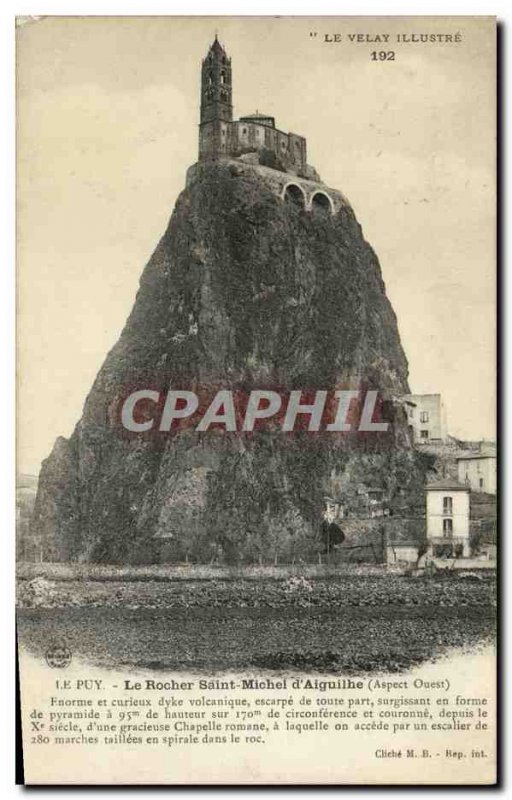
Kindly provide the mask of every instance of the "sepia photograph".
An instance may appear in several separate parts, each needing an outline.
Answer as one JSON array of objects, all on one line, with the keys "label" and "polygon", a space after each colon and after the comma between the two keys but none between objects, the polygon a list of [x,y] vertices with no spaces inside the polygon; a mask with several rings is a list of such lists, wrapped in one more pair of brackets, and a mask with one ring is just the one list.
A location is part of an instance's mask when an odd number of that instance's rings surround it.
[{"label": "sepia photograph", "polygon": [[129,17],[47,16],[16,19],[18,400],[16,518],[16,609],[25,781],[30,784],[492,784],[496,782],[497,470],[496,415],[496,21],[494,17]]}]

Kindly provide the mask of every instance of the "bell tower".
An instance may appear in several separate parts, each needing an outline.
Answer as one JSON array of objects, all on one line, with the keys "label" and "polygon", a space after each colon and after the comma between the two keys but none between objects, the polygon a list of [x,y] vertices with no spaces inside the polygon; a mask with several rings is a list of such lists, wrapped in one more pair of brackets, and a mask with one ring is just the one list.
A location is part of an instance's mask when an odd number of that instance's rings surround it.
[{"label": "bell tower", "polygon": [[232,83],[231,62],[216,35],[206,57],[202,62],[201,79],[201,99],[199,145],[199,160],[206,159],[227,152],[229,124],[232,120]]}]

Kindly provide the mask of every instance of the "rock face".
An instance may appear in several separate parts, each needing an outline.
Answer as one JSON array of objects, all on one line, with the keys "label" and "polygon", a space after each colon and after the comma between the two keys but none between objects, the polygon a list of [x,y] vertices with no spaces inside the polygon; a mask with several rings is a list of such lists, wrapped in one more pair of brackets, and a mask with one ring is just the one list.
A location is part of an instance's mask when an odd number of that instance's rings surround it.
[{"label": "rock face", "polygon": [[169,558],[232,561],[314,556],[322,546],[319,537],[325,495],[339,494],[349,506],[359,484],[382,487],[392,506],[399,494],[415,498],[421,485],[403,412],[390,402],[386,413],[391,422],[388,434],[281,434],[268,431],[245,437],[216,430],[201,434],[190,429],[175,435],[123,437],[114,421],[120,401],[133,388],[211,385],[245,389],[283,386],[290,389],[370,386],[387,399],[407,393],[407,363],[399,339],[395,314],[386,296],[378,261],[348,204],[336,214],[309,213],[276,197],[256,169],[240,171],[234,164],[205,164],[179,198],[167,229],[143,273],[135,303],[120,338],[107,357],[86,400],[83,415],[70,439],[59,438],[50,456],[43,463],[32,524],[44,538],[44,559],[124,563],[158,562],[164,540]]}]

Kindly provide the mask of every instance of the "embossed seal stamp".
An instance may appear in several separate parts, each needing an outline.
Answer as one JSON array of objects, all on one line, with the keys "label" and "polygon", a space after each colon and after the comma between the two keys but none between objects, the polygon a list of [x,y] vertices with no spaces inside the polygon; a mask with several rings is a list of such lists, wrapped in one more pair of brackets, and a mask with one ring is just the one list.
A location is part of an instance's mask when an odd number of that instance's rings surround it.
[{"label": "embossed seal stamp", "polygon": [[71,663],[72,657],[71,651],[64,642],[55,642],[47,650],[45,656],[48,666],[52,668],[65,668]]}]

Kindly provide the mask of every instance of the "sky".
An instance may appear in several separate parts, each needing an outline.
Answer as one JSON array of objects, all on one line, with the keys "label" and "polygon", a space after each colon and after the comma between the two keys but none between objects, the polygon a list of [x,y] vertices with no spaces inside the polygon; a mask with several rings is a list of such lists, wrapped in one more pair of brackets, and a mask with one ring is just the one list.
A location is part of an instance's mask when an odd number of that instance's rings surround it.
[{"label": "sky", "polygon": [[[446,404],[449,433],[465,439],[495,438],[495,79],[493,23],[490,18],[370,18],[46,17],[17,27],[18,400],[18,471],[35,475],[58,435],[69,436],[80,417],[85,398],[108,351],[115,344],[134,302],[141,273],[166,227],[189,165],[197,160],[200,66],[216,31],[232,60],[234,118],[257,110],[275,116],[277,127],[307,136],[308,159],[328,185],[341,190],[352,204],[366,238],[377,253],[408,361],[411,391],[441,393]],[[459,43],[395,43],[397,33],[461,34]],[[350,41],[349,33],[369,38],[388,33],[388,44]],[[371,61],[372,50],[395,50],[394,61]],[[324,41],[338,33],[342,42]]]}]

